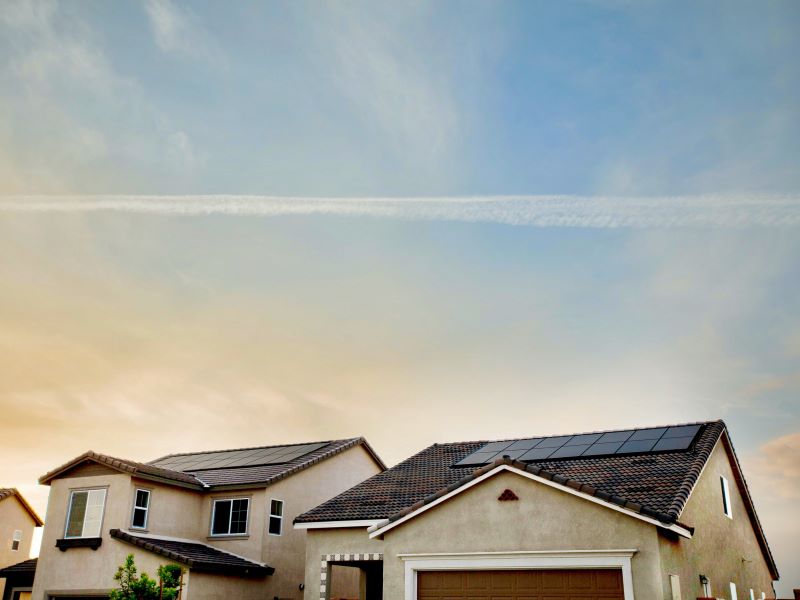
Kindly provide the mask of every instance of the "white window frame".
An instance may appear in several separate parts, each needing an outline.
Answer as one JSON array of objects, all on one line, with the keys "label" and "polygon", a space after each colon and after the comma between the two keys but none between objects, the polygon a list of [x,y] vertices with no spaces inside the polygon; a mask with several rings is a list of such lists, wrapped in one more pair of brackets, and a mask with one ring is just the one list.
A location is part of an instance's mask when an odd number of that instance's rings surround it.
[{"label": "white window frame", "polygon": [[[66,520],[64,528],[64,539],[79,539],[101,537],[102,533],[104,519],[105,509],[107,503],[108,489],[104,487],[102,488],[83,488],[70,490]],[[67,534],[69,527],[74,494],[84,492],[90,493],[94,491],[103,491],[103,500],[100,518],[100,525],[98,533],[96,536],[87,536],[83,535],[83,531],[85,528],[86,521],[84,516],[82,531],[80,536],[68,536]],[[88,505],[88,496],[87,498],[87,507]]]},{"label": "white window frame", "polygon": [[[133,501],[133,506],[131,516],[131,529],[142,530],[147,530],[149,519],[149,510],[152,497],[152,490],[145,488],[137,488],[134,490]],[[143,526],[138,526],[134,525],[134,521],[137,510],[144,510],[145,516]],[[147,495],[147,503],[145,507],[141,507],[137,506],[137,499],[139,492],[145,492]]]},{"label": "white window frame", "polygon": [[711,583],[709,579],[707,577],[705,583],[702,583],[703,593],[705,597],[712,597],[711,587]]},{"label": "white window frame", "polygon": [[723,503],[723,507],[725,516],[731,519],[733,518],[731,499],[729,484],[727,478],[721,475],[720,477]]},{"label": "white window frame", "polygon": [[[278,537],[282,535],[283,528],[284,512],[285,502],[281,499],[275,498],[271,498],[270,500],[268,513],[267,530],[268,535],[274,536]],[[270,525],[273,518],[278,519],[279,523],[279,529],[278,533],[273,533],[269,530],[271,529]],[[272,502],[279,502],[281,509],[281,514],[277,515],[273,514],[272,509]]]},{"label": "white window frame", "polygon": [[753,588],[750,588],[749,592],[750,600],[755,600],[755,594]]},{"label": "white window frame", "polygon": [[730,588],[730,592],[731,600],[738,600],[738,597],[736,585],[734,582],[729,582]]},{"label": "white window frame", "polygon": [[[249,520],[251,512],[251,498],[246,496],[242,497],[232,497],[216,498],[212,500],[211,521],[209,531],[209,537],[219,538],[228,537],[236,537],[249,535]],[[228,525],[228,533],[214,533],[214,525],[217,503],[222,502],[232,502],[237,500],[245,500],[247,503],[247,515],[245,525],[245,531],[242,533],[230,533],[233,513],[232,506],[230,511]]]},{"label": "white window frame", "polygon": [[426,554],[397,554],[404,562],[405,600],[416,600],[418,575],[419,571],[476,570],[492,570],[559,569],[604,568],[621,570],[623,585],[624,600],[634,600],[631,563],[631,558],[637,552],[636,548],[619,550],[532,551],[506,552],[481,552]]},{"label": "white window frame", "polygon": [[23,534],[22,530],[14,530],[12,537],[11,551],[18,552],[22,542]]}]

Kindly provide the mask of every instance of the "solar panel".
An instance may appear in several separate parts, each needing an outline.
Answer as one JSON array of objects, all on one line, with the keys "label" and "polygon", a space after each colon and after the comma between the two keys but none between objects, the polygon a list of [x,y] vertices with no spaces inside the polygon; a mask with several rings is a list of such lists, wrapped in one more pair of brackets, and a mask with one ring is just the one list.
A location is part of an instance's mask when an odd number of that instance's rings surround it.
[{"label": "solar panel", "polygon": [[572,437],[567,443],[568,446],[573,445],[590,445],[598,440],[603,434],[581,434]]},{"label": "solar panel", "polygon": [[688,449],[692,442],[693,437],[679,437],[667,438],[665,437],[657,442],[653,449],[655,451],[680,450]]},{"label": "solar panel", "polygon": [[497,454],[496,452],[475,452],[455,464],[455,466],[478,466],[486,464],[492,461]]},{"label": "solar panel", "polygon": [[545,459],[549,457],[554,451],[555,453],[556,448],[550,448],[545,447],[541,448],[535,448],[530,450],[519,459],[522,461],[529,461]]},{"label": "solar panel", "polygon": [[684,426],[672,427],[668,428],[666,432],[663,436],[664,438],[683,437],[694,437],[701,427],[698,425],[690,425],[688,426]]},{"label": "solar panel", "polygon": [[319,449],[327,445],[327,443],[316,443],[287,446],[279,446],[273,447],[200,453],[170,457],[151,463],[155,466],[183,471],[194,471],[211,469],[256,466],[287,463]]},{"label": "solar panel", "polygon": [[585,451],[591,447],[590,445],[564,445],[553,453],[549,458],[559,458],[576,457],[581,455]]},{"label": "solar panel", "polygon": [[656,443],[657,440],[652,439],[636,440],[631,439],[623,444],[615,453],[619,454],[638,453],[649,452]]},{"label": "solar panel", "polygon": [[573,436],[557,436],[559,437],[546,438],[537,445],[537,448],[547,448],[549,447],[556,448],[560,447],[568,442]]},{"label": "solar panel", "polygon": [[622,442],[616,441],[611,442],[606,442],[593,444],[584,454],[584,456],[591,456],[613,454],[622,446]]},{"label": "solar panel", "polygon": [[603,433],[581,434],[570,436],[558,436],[546,438],[532,438],[513,441],[490,442],[452,466],[481,466],[505,456],[525,462],[555,459],[578,458],[686,450],[690,448],[702,425],[686,425],[680,426],[616,431]]},{"label": "solar panel", "polygon": [[544,438],[533,438],[531,439],[527,439],[519,440],[508,446],[507,450],[527,450],[532,448],[536,446]]}]

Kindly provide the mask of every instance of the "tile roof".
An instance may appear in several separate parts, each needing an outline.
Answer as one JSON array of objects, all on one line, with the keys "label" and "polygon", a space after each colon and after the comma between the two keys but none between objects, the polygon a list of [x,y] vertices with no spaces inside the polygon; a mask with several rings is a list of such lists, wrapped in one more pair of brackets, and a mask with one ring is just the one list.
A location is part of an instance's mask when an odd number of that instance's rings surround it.
[{"label": "tile roof", "polygon": [[261,577],[270,575],[274,572],[274,568],[221,550],[198,541],[188,540],[163,539],[132,534],[118,529],[111,529],[110,533],[111,537],[165,557],[185,565],[192,571],[248,577]]},{"label": "tile roof", "polygon": [[84,462],[95,462],[122,472],[174,482],[196,487],[203,487],[203,483],[193,476],[182,472],[158,467],[125,459],[118,458],[95,452],[90,450],[42,476],[39,480],[39,484],[48,484],[52,479]]},{"label": "tile roof", "polygon": [[[643,513],[668,523],[676,521],[700,472],[725,426],[720,420],[706,423],[696,443],[687,451],[638,455],[628,455],[536,461],[529,467],[551,475],[550,479],[567,486],[567,481],[596,490],[593,494],[605,499],[616,498],[621,505],[628,503],[640,506]],[[451,466],[483,446],[489,441],[435,444],[386,471],[375,476],[298,517],[297,522],[352,520],[380,520],[396,518],[398,514],[445,489],[458,487],[487,469],[455,468]]]},{"label": "tile roof", "polygon": [[[386,467],[377,454],[363,437],[324,441],[323,447],[285,463],[247,467],[235,467],[187,471],[183,471],[161,467],[158,463],[172,457],[189,454],[196,455],[210,454],[223,451],[213,451],[168,455],[147,463],[141,463],[89,451],[51,471],[39,479],[39,484],[47,484],[53,479],[83,462],[90,461],[102,464],[119,471],[142,477],[195,488],[199,490],[208,490],[230,486],[269,485],[316,464],[357,445],[363,445],[365,449],[381,467]],[[248,448],[239,450],[253,450],[257,448]]]},{"label": "tile roof", "polygon": [[0,501],[10,497],[15,497],[29,514],[33,520],[36,526],[40,527],[44,525],[43,521],[16,488],[4,488],[0,487]]},{"label": "tile roof", "polygon": [[13,576],[25,574],[33,574],[36,570],[38,559],[36,558],[32,558],[16,564],[0,569],[0,578],[7,578]]},{"label": "tile roof", "polygon": [[[186,472],[211,487],[258,484],[265,485],[271,484],[309,467],[357,445],[363,445],[367,451],[381,467],[385,469],[385,465],[368,443],[363,437],[324,441],[323,447],[284,463],[244,467],[225,467],[214,469],[190,470]],[[173,454],[152,461],[148,464],[152,465],[176,456],[182,456]],[[253,450],[274,447],[276,446],[266,446],[257,448],[244,448],[229,451]],[[185,453],[195,455],[210,454],[222,451],[209,451],[200,453]]]}]

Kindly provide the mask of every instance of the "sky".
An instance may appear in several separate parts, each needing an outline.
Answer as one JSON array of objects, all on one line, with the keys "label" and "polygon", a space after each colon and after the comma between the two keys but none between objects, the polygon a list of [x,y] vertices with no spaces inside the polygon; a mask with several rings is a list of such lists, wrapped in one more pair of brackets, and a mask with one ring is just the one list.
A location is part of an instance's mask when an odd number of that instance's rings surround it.
[{"label": "sky", "polygon": [[800,80],[800,6],[795,2],[660,3],[655,1],[322,3],[298,2],[9,2],[0,3],[0,431],[0,484],[17,486],[44,514],[48,489],[35,483],[40,475],[88,449],[143,461],[168,453],[365,435],[390,465],[436,441],[522,437],[723,418],[728,425],[782,575],[779,593],[800,586],[800,514]]}]

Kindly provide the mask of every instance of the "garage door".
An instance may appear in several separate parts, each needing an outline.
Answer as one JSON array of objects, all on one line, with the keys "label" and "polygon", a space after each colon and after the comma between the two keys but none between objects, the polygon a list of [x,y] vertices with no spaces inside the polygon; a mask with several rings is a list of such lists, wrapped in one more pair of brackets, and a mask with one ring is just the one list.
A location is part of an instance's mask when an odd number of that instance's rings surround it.
[{"label": "garage door", "polygon": [[568,570],[490,571],[458,571],[418,572],[418,600],[459,600],[463,599],[486,600],[624,600],[621,571],[617,569],[572,569]]}]

